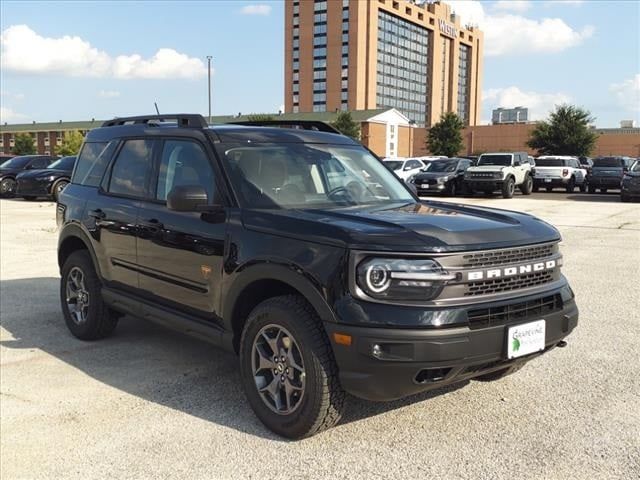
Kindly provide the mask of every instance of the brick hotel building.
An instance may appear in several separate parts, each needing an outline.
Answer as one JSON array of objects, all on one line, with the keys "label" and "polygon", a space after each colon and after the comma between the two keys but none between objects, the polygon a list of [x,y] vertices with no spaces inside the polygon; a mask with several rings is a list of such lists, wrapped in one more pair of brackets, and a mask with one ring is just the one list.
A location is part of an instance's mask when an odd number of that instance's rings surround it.
[{"label": "brick hotel building", "polygon": [[476,27],[463,27],[446,3],[396,0],[285,0],[285,109],[286,113],[395,108],[417,126],[429,126],[438,121],[444,112],[456,112],[470,126],[478,124],[480,117],[483,35]]}]

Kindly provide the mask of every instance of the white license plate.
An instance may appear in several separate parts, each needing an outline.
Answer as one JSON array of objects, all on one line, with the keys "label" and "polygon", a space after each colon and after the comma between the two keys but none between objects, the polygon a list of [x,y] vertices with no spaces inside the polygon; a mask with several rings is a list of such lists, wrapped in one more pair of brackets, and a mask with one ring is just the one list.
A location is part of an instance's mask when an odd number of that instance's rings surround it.
[{"label": "white license plate", "polygon": [[507,336],[507,355],[508,359],[516,358],[533,353],[544,350],[545,346],[545,330],[546,324],[545,320],[539,320],[537,321],[523,324],[509,328]]},{"label": "white license plate", "polygon": [[545,181],[547,183],[551,183],[552,181],[552,179],[550,178],[545,178],[544,182]]}]

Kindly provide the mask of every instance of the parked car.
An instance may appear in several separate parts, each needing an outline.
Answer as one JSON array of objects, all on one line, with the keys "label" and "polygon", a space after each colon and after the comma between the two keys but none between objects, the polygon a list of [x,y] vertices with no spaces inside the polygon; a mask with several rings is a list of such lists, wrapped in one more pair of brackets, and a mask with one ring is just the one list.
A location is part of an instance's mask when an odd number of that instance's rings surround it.
[{"label": "parked car", "polygon": [[634,200],[640,200],[640,160],[636,160],[628,172],[625,172],[621,184],[621,202],[628,202]]},{"label": "parked car", "polygon": [[29,170],[19,173],[16,177],[17,184],[16,189],[16,195],[26,200],[32,200],[41,197],[48,197],[57,201],[59,195],[69,182],[76,160],[76,156],[66,156],[57,160],[44,169]]},{"label": "parked car", "polygon": [[586,170],[587,170],[587,174],[590,174],[592,169],[593,164],[593,160],[589,157],[583,156],[579,156],[578,159],[582,167]]},{"label": "parked car", "polygon": [[444,193],[453,196],[464,191],[464,176],[465,172],[472,164],[471,160],[459,158],[452,158],[441,160],[433,160],[420,172],[412,176],[409,181],[416,186],[417,195],[426,195],[430,193]]},{"label": "parked car", "polygon": [[410,158],[408,159],[387,159],[383,160],[386,166],[403,180],[407,181],[410,177],[418,172],[425,167],[424,163],[418,159]]},{"label": "parked car", "polygon": [[[578,323],[578,311],[572,290],[561,272],[560,234],[554,227],[528,214],[431,201],[423,202],[361,144],[318,122],[295,122],[302,127],[308,123],[324,131],[236,125],[210,126],[200,114],[117,118],[87,133],[70,184],[61,192],[56,211],[59,230],[60,301],[64,319],[72,334],[85,341],[109,336],[123,315],[141,316],[217,344],[239,355],[239,378],[255,415],[273,432],[291,438],[308,437],[337,423],[345,407],[345,392],[370,400],[391,400],[473,378],[493,380],[512,373],[532,359],[561,345]],[[365,182],[380,185],[376,192],[352,190],[327,176],[327,163],[344,163]]]},{"label": "parked car", "polygon": [[630,169],[632,161],[629,157],[619,156],[609,156],[607,157],[598,157],[593,160],[593,164],[592,171],[587,180],[589,193],[595,193],[597,187],[601,193],[605,193],[610,189],[619,189],[624,173]]},{"label": "parked car", "polygon": [[45,168],[55,160],[55,157],[38,155],[26,155],[24,156],[17,156],[7,160],[0,164],[0,196],[11,197],[15,195],[16,183],[16,176],[21,172],[28,170]]},{"label": "parked car", "polygon": [[533,187],[532,172],[533,166],[526,152],[512,152],[510,153],[487,153],[480,156],[476,165],[467,169],[465,175],[465,183],[470,192],[479,191],[490,194],[497,190],[501,191],[503,198],[511,198],[515,192],[515,188],[519,187],[523,195],[530,195]]},{"label": "parked car", "polygon": [[582,167],[577,157],[567,156],[541,156],[536,159],[536,167],[535,169],[533,191],[538,191],[539,188],[545,188],[547,192],[551,192],[553,188],[560,187],[565,189],[567,193],[572,193],[577,186],[581,192],[585,192],[587,187],[587,170]]}]

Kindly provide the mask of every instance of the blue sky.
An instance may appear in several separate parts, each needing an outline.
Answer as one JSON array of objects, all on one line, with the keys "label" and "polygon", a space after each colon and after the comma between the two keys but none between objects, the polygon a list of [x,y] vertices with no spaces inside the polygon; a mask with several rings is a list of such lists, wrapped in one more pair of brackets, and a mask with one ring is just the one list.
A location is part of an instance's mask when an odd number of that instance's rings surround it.
[{"label": "blue sky", "polygon": [[[206,55],[213,55],[213,114],[275,112],[283,103],[283,3],[274,1],[118,2],[36,2],[3,0],[1,4],[2,58],[0,107],[2,122],[15,122],[97,119],[152,112],[155,100],[162,111],[207,113]],[[450,4],[465,22],[478,23],[486,34],[483,87],[482,120],[486,122],[495,106],[529,105],[533,118],[543,118],[555,103],[570,102],[589,108],[600,127],[615,127],[621,119],[634,119],[640,124],[640,1],[469,1],[451,0]]]}]

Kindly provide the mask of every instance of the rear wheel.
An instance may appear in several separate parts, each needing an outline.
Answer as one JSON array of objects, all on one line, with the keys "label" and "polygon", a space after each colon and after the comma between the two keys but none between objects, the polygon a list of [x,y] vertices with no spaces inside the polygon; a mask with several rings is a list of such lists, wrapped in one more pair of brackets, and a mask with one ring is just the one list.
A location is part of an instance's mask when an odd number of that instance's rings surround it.
[{"label": "rear wheel", "polygon": [[524,182],[520,185],[520,189],[523,195],[530,195],[533,189],[533,182],[532,178],[528,175],[525,176]]},{"label": "rear wheel", "polygon": [[16,186],[16,180],[12,178],[4,178],[0,183],[0,195],[5,196],[12,196],[15,194]]},{"label": "rear wheel", "polygon": [[106,306],[101,295],[101,283],[96,274],[91,257],[87,250],[80,250],[71,254],[64,263],[62,270],[62,276],[60,286],[60,295],[62,308],[67,326],[73,335],[82,340],[95,340],[109,336],[117,326],[118,314]]},{"label": "rear wheel", "polygon": [[68,184],[67,180],[62,179],[55,183],[52,189],[53,196],[55,201],[57,202],[60,194],[61,194],[64,189]]},{"label": "rear wheel", "polygon": [[573,193],[575,189],[575,179],[576,178],[572,177],[566,186],[566,192],[569,193]]},{"label": "rear wheel", "polygon": [[345,394],[339,383],[337,369],[332,349],[321,322],[315,311],[301,296],[288,295],[269,299],[261,303],[251,312],[243,331],[240,346],[240,364],[242,384],[251,406],[259,419],[272,431],[282,436],[290,438],[308,437],[333,426],[340,420],[344,409]]},{"label": "rear wheel", "polygon": [[515,190],[515,183],[514,179],[510,177],[506,179],[503,183],[502,188],[502,194],[503,198],[512,198]]}]

